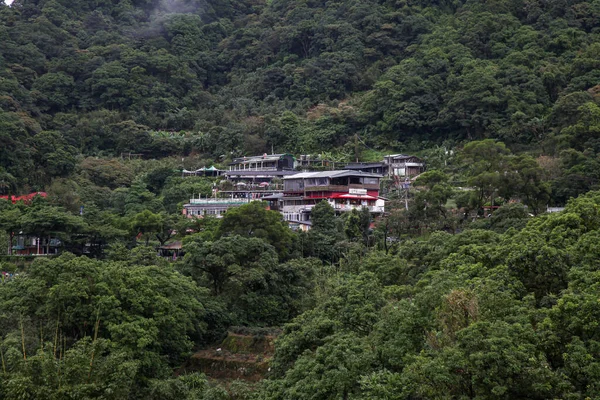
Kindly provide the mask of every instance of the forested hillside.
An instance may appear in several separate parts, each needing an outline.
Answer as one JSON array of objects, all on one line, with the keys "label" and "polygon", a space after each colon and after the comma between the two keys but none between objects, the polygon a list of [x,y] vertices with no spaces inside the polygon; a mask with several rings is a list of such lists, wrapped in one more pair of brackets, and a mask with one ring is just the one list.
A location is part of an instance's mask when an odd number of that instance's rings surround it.
[{"label": "forested hillside", "polygon": [[[0,399],[263,400],[600,399],[600,179],[600,0],[490,0],[486,1],[370,0],[17,0],[0,11]],[[275,152],[320,155],[331,162],[380,161],[383,154],[405,152],[420,156],[428,168],[406,186],[384,178],[385,213],[374,218],[366,207],[339,213],[325,200],[311,208],[311,230],[292,231],[279,213],[256,201],[227,211],[223,217],[186,218],[180,210],[190,198],[231,195],[234,184],[220,176],[184,176],[183,169],[226,165],[235,157]],[[567,206],[563,212],[548,214],[548,206]]]},{"label": "forested hillside", "polygon": [[[344,153],[344,143],[357,132],[374,149],[402,149],[406,143],[433,141],[495,138],[554,156],[567,147],[578,151],[569,155],[597,163],[598,93],[600,54],[598,31],[600,3],[596,1],[443,1],[254,1],[125,1],[113,2],[16,0],[11,7],[0,6],[0,113],[2,150],[0,166],[15,177],[35,184],[34,169],[52,176],[67,175],[73,168],[73,155],[119,155],[124,152],[142,153],[146,157],[201,153],[222,159],[245,153],[256,154],[272,150],[306,154],[335,149]],[[173,137],[173,132],[182,132],[182,137]]]}]

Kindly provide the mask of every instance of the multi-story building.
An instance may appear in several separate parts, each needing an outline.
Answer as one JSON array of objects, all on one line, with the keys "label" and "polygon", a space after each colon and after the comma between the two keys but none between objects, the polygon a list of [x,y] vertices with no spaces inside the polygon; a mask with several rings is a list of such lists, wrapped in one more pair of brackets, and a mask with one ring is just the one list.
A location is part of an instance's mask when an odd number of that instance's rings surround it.
[{"label": "multi-story building", "polygon": [[229,171],[242,171],[246,170],[251,171],[282,170],[293,170],[295,161],[294,157],[289,154],[266,154],[266,153],[261,156],[240,157],[234,159],[229,165]]},{"label": "multi-story building", "polygon": [[321,201],[325,200],[339,213],[366,207],[373,215],[381,215],[384,211],[384,200],[379,197],[379,182],[382,175],[346,170],[336,170],[338,171],[306,172],[284,178],[284,187],[283,196],[273,200],[278,202],[278,208],[286,221],[305,223],[310,221],[310,213],[313,207]]},{"label": "multi-story building", "polygon": [[411,178],[424,172],[425,166],[421,159],[415,156],[399,154],[395,154],[391,155],[388,155],[384,157],[383,163],[387,165],[387,177],[404,177]]},{"label": "multi-story building", "polygon": [[272,154],[270,155],[265,153],[261,156],[242,157],[234,159],[229,165],[229,170],[225,172],[227,179],[235,183],[253,184],[256,185],[263,183],[270,183],[277,179],[282,179],[283,177],[297,173],[294,169],[295,165],[295,160],[293,156],[289,154]]},{"label": "multi-story building", "polygon": [[352,162],[354,163],[349,163],[344,166],[344,169],[348,170],[359,171],[376,174],[384,176],[388,174],[389,166],[383,162],[373,162],[369,163],[363,162]]},{"label": "multi-story building", "polygon": [[228,209],[241,206],[249,203],[253,199],[247,198],[204,198],[202,199],[190,199],[189,204],[184,204],[182,214],[189,218],[208,216],[220,218]]},{"label": "multi-story building", "polygon": [[331,160],[326,159],[318,155],[301,155],[296,159],[295,164],[296,168],[304,169],[313,169],[311,168],[320,169],[335,169],[335,164],[345,164],[343,163],[337,163]]},{"label": "multi-story building", "polygon": [[59,255],[58,254],[63,245],[62,241],[60,239],[53,237],[46,238],[42,237],[38,237],[20,234],[15,237],[15,243],[12,247],[8,255],[29,256]]},{"label": "multi-story building", "polygon": [[418,175],[424,171],[425,166],[422,160],[415,156],[399,154],[385,155],[383,161],[367,163],[363,162],[355,162],[346,164],[344,169],[378,174],[392,178],[411,178]]}]

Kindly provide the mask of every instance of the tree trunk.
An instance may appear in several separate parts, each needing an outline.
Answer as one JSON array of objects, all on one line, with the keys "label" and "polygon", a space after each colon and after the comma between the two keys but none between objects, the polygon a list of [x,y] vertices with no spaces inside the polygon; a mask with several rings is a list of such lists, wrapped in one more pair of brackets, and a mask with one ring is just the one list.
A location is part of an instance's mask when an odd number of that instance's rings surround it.
[{"label": "tree trunk", "polygon": [[387,221],[384,228],[384,245],[385,253],[387,256],[389,252],[388,241],[388,231],[389,233],[388,225]]}]

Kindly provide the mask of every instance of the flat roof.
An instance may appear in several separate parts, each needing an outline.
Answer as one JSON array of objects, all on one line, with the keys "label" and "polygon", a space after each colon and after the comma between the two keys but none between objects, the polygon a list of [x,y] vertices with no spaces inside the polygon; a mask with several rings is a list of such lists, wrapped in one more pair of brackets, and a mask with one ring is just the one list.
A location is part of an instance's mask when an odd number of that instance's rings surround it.
[{"label": "flat roof", "polygon": [[350,176],[356,176],[367,177],[382,178],[382,175],[352,170],[332,170],[334,171],[311,172],[305,172],[282,178],[285,180],[292,179],[317,178],[330,178]]},{"label": "flat roof", "polygon": [[390,157],[394,159],[402,159],[411,158],[413,157],[418,159],[420,158],[414,155],[396,154],[390,154],[392,155],[387,155],[383,157],[386,158],[390,158]]},{"label": "flat roof", "polygon": [[364,168],[381,167],[386,165],[388,165],[382,162],[377,162],[375,163],[350,163],[345,166],[346,169],[357,169]]},{"label": "flat roof", "polygon": [[280,159],[285,156],[293,156],[287,153],[283,153],[279,154],[267,154],[251,156],[239,157],[235,157],[229,165],[231,165],[248,162],[263,161],[276,161]]},{"label": "flat roof", "polygon": [[275,193],[273,194],[261,197],[260,196],[260,200],[273,200],[282,199],[284,195],[283,193]]},{"label": "flat roof", "polygon": [[236,170],[232,171],[226,171],[224,175],[231,176],[238,176],[242,177],[244,176],[253,177],[262,176],[267,177],[274,176],[293,175],[298,174],[298,171],[292,170],[262,170],[257,171],[245,170]]}]

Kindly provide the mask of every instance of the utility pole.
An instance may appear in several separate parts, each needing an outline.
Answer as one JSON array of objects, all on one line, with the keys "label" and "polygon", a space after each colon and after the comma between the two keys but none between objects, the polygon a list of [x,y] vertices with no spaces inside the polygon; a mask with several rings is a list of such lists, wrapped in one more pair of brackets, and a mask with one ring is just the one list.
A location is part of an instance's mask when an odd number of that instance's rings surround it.
[{"label": "utility pole", "polygon": [[405,204],[405,209],[408,210],[408,200],[409,192],[410,182],[407,177],[405,180],[402,186],[404,190]]}]

